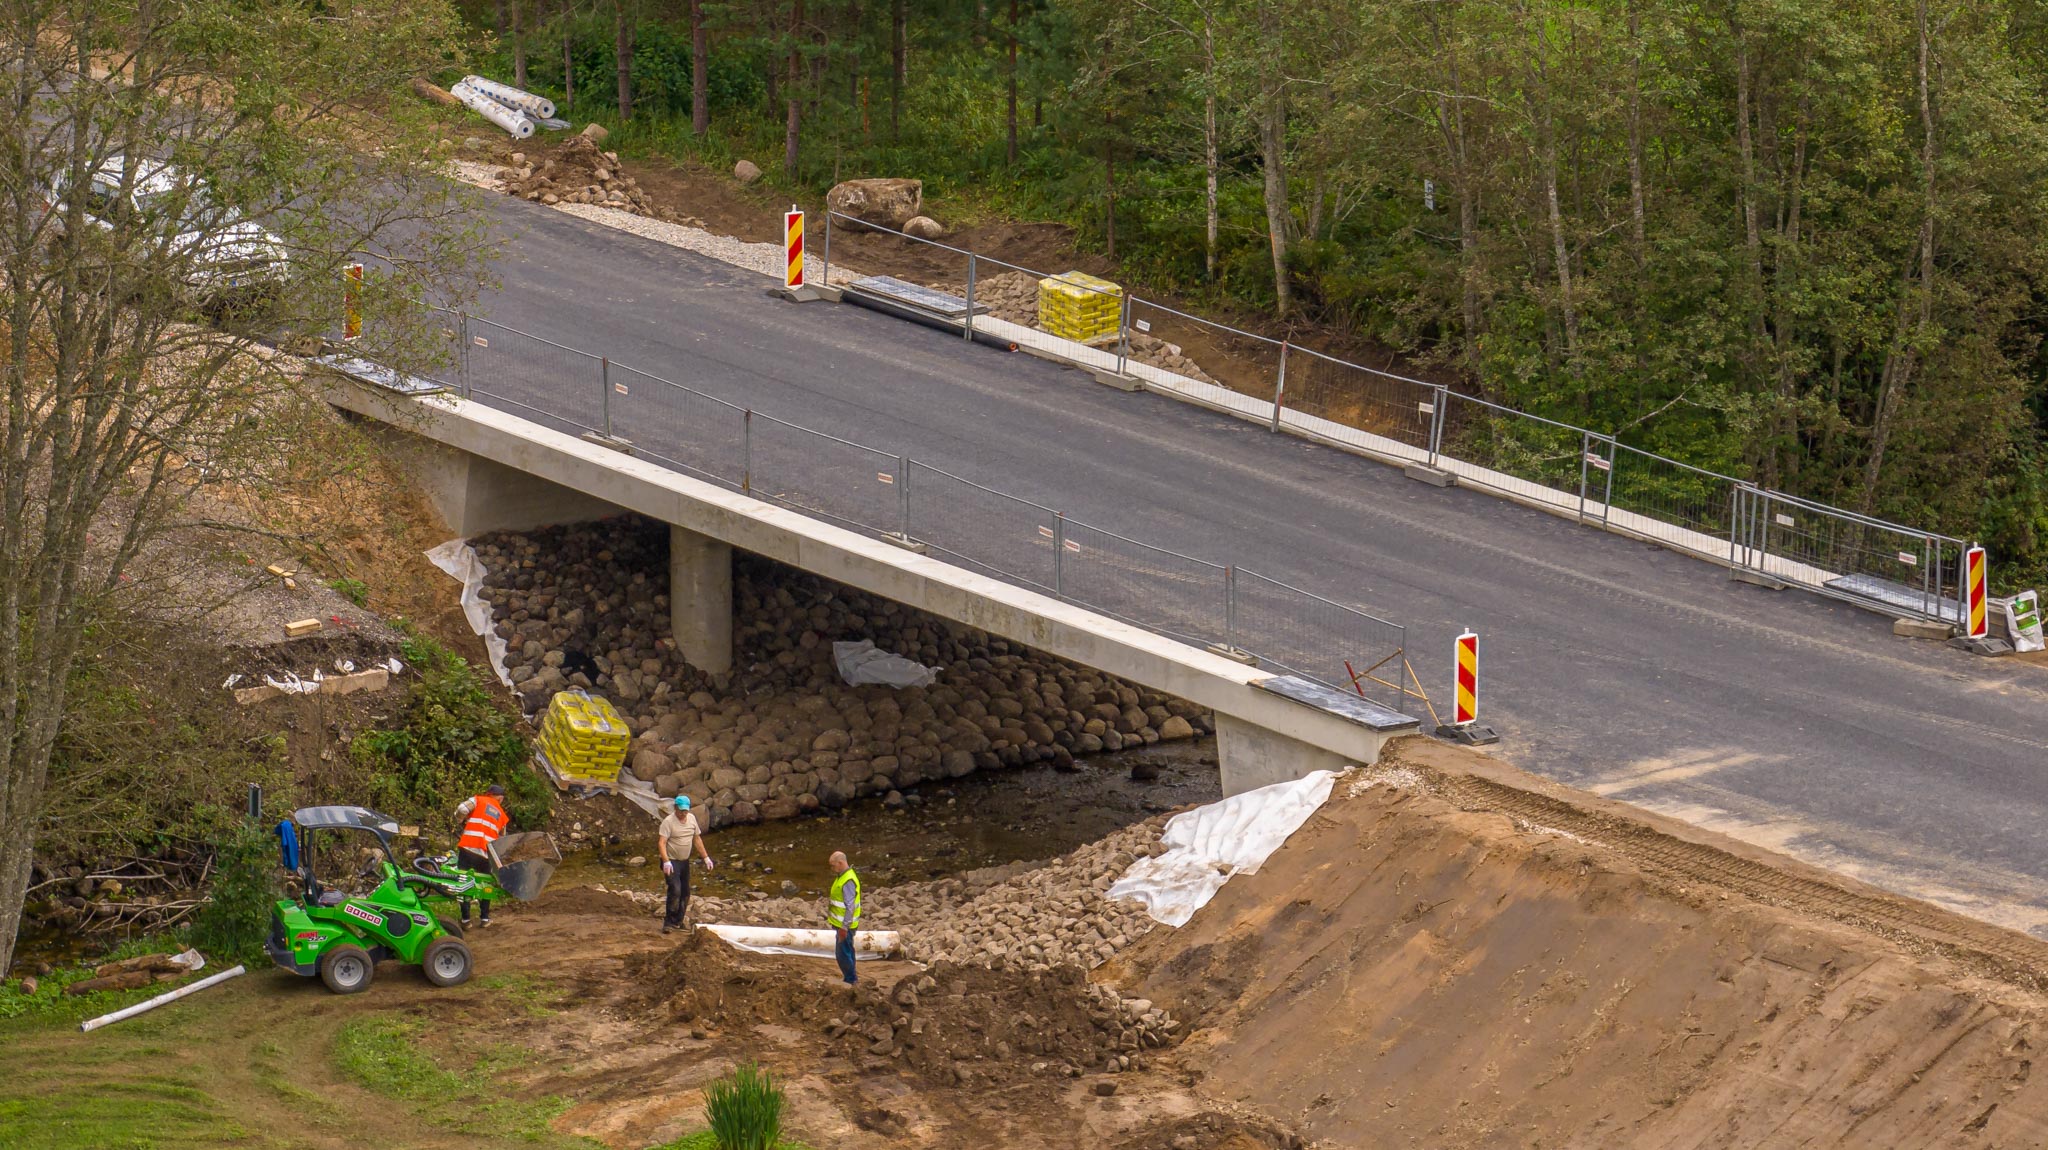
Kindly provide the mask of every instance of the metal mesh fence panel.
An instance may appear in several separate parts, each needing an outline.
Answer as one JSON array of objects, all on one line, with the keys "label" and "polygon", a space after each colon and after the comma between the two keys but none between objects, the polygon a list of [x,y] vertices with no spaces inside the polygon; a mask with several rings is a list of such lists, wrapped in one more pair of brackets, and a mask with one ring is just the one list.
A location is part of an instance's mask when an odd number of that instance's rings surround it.
[{"label": "metal mesh fence panel", "polygon": [[750,430],[746,448],[748,480],[752,493],[846,525],[878,532],[897,531],[902,519],[899,479],[899,457],[755,412],[749,421]]},{"label": "metal mesh fence panel", "polygon": [[636,454],[736,489],[742,487],[746,469],[746,420],[744,408],[613,362],[609,369],[612,433],[633,443]]},{"label": "metal mesh fence panel", "polygon": [[1152,385],[1214,401],[1225,397],[1213,395],[1209,389],[1220,389],[1270,406],[1280,382],[1281,342],[1184,313],[1151,301],[1133,297],[1129,306],[1130,326],[1127,371]]},{"label": "metal mesh fence panel", "polygon": [[1477,398],[1446,392],[1441,454],[1466,465],[1458,469],[1460,484],[1485,487],[1577,513],[1587,434],[1580,429],[1500,407]]},{"label": "metal mesh fence panel", "polygon": [[974,258],[974,300],[977,330],[1011,343],[1098,368],[1114,370],[1119,360],[1124,301],[1121,288],[1087,277],[1055,275],[979,254]]},{"label": "metal mesh fence panel", "polygon": [[908,486],[904,498],[909,539],[925,545],[933,555],[1051,594],[1055,588],[1054,542],[1058,516],[1053,509],[1005,494],[912,460],[907,467]]},{"label": "metal mesh fence panel", "polygon": [[1056,586],[1059,597],[1099,612],[1200,646],[1224,642],[1229,618],[1227,568],[1070,520],[1062,520]]},{"label": "metal mesh fence panel", "polygon": [[1731,499],[1737,484],[1734,479],[1618,444],[1612,444],[1612,473],[1607,479],[1608,524],[1654,539],[1673,548],[1713,558],[1726,558],[1731,527]]},{"label": "metal mesh fence panel", "polygon": [[1428,456],[1439,388],[1432,385],[1359,366],[1296,346],[1288,347],[1286,381],[1282,403],[1286,409],[1327,422],[1331,426],[1313,426],[1314,431],[1365,450],[1419,460]]},{"label": "metal mesh fence panel", "polygon": [[603,360],[598,357],[473,316],[468,322],[467,372],[472,396],[521,414],[534,415],[559,430],[604,432]]},{"label": "metal mesh fence panel", "polygon": [[1958,541],[1764,490],[1743,487],[1739,495],[1738,526],[1733,555],[1737,564],[1810,589],[1925,618],[1956,621],[1958,617],[1955,588]]},{"label": "metal mesh fence panel", "polygon": [[[1240,568],[1234,572],[1232,607],[1236,645],[1258,657],[1261,666],[1276,668],[1347,691],[1354,690],[1345,663],[1359,671],[1405,649],[1405,631],[1400,626],[1292,586]],[[1398,691],[1365,681],[1361,693],[1384,706],[1406,711]],[[1381,677],[1397,683],[1401,681],[1383,665]]]}]

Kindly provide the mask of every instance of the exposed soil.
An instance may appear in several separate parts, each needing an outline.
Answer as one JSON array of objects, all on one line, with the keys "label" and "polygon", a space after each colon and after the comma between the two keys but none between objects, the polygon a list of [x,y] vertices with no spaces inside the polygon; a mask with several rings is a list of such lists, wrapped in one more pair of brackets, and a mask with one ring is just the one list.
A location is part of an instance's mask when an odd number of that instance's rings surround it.
[{"label": "exposed soil", "polygon": [[1707,834],[1522,777],[1479,756],[1412,739],[1371,775],[1378,784],[1340,789],[1256,876],[1237,878],[1182,931],[1156,931],[1123,956],[1125,979],[1198,1026],[1179,1055],[1218,1097],[1254,1106],[1310,1136],[1340,1146],[2034,1146],[2048,1134],[2048,1088],[2031,1078],[2031,1048],[2048,1016],[2040,985],[2048,944],[1858,886]]}]

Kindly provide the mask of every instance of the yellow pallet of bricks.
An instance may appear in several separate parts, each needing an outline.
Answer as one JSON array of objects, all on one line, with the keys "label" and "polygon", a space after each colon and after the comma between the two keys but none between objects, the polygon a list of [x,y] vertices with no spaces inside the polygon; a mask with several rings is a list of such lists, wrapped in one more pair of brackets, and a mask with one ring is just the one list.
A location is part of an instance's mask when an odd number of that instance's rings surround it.
[{"label": "yellow pallet of bricks", "polygon": [[562,775],[607,782],[615,781],[627,752],[631,736],[629,726],[607,699],[578,691],[563,691],[553,696],[541,725],[539,744],[546,761]]},{"label": "yellow pallet of bricks", "polygon": [[1116,283],[1077,271],[1071,271],[1038,281],[1038,321],[1041,329],[1062,338],[1085,343],[1115,334],[1119,329],[1122,311],[1122,288]]}]

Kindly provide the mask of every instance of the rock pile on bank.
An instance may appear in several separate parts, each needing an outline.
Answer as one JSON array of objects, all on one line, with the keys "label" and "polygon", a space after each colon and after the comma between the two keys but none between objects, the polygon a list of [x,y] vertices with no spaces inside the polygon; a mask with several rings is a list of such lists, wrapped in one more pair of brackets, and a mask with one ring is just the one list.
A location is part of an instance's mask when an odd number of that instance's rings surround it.
[{"label": "rock pile on bank", "polygon": [[702,221],[683,216],[652,201],[633,177],[625,173],[615,152],[605,152],[585,136],[568,137],[548,155],[514,151],[500,181],[506,193],[552,206],[559,203],[587,204],[612,207],[647,217],[702,227]]},{"label": "rock pile on bank", "polygon": [[[982,962],[1039,972],[1066,963],[1092,969],[1148,933],[1156,924],[1137,902],[1105,900],[1104,892],[1135,860],[1159,854],[1164,815],[1128,827],[1051,861],[1017,863],[933,881],[875,887],[867,891],[862,926],[901,933],[905,956],[917,962]],[[826,905],[823,899],[777,898],[758,900],[699,897],[691,904],[694,921],[758,926],[813,927],[825,921]]]},{"label": "rock pile on bank", "polygon": [[[507,667],[526,710],[539,711],[557,691],[580,687],[609,698],[635,731],[628,768],[664,795],[689,794],[713,826],[791,816],[974,771],[1042,764],[1071,769],[1076,757],[1212,732],[1210,714],[1193,705],[887,600],[863,594],[760,558],[734,556],[734,672],[707,677],[684,664],[670,639],[667,526],[630,516],[599,523],[486,535],[474,542],[488,576],[482,593],[508,646]],[[831,644],[861,639],[939,670],[931,687],[850,686],[838,675]]]}]

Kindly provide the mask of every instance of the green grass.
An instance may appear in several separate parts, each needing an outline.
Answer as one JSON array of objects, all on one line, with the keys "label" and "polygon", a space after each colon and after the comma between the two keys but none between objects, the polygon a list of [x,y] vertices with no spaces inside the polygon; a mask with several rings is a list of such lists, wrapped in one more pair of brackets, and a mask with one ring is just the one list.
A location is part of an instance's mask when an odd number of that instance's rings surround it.
[{"label": "green grass", "polygon": [[360,580],[344,577],[329,580],[328,586],[358,607],[367,607],[369,590],[367,584]]},{"label": "green grass", "polygon": [[[714,1132],[708,1129],[690,1134],[674,1141],[650,1148],[650,1150],[724,1150],[717,1141]],[[775,1143],[775,1150],[811,1150],[806,1144],[785,1139]]]},{"label": "green grass", "polygon": [[427,1026],[414,1018],[372,1016],[353,1019],[341,1027],[334,1044],[334,1060],[341,1072],[368,1091],[415,1104],[414,1116],[463,1134],[563,1147],[599,1147],[593,1140],[563,1136],[554,1132],[550,1124],[570,1106],[567,1100],[552,1096],[507,1098],[497,1096],[500,1073],[527,1061],[523,1052],[508,1050],[482,1058],[461,1073],[446,1067],[420,1044]]},{"label": "green grass", "polygon": [[80,1150],[88,1147],[109,1150],[151,1150],[158,1147],[217,1146],[245,1140],[250,1136],[211,1097],[189,1082],[170,1076],[95,1082],[84,1088],[53,1080],[48,1088],[22,1097],[0,1099],[0,1131],[7,1131],[6,1145],[15,1150]]}]

